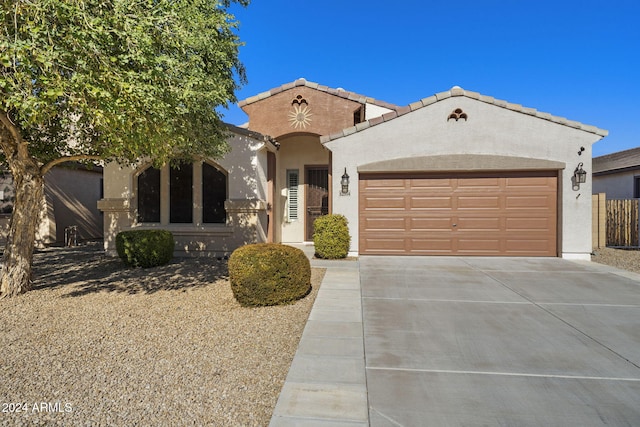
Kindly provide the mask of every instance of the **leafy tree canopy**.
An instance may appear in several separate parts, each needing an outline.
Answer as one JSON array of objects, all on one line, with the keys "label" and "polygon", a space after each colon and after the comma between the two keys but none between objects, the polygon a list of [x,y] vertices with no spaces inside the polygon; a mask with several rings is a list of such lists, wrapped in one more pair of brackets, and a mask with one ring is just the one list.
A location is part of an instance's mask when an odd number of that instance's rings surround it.
[{"label": "leafy tree canopy", "polygon": [[147,155],[162,163],[180,153],[185,157],[196,155],[219,156],[227,149],[224,140],[225,129],[215,108],[236,101],[234,92],[245,79],[244,70],[238,58],[239,39],[236,34],[237,23],[228,10],[231,3],[248,4],[249,0],[2,0],[0,50],[0,128],[0,144],[8,161],[20,151],[41,165],[43,174],[51,167],[63,161],[90,158],[116,159],[125,163]]}]

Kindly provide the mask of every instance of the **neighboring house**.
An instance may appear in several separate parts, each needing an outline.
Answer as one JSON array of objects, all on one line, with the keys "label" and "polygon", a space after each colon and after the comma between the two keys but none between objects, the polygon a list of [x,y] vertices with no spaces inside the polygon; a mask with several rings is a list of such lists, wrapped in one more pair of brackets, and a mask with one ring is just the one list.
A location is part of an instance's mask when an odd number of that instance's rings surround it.
[{"label": "neighboring house", "polygon": [[[37,231],[36,242],[38,246],[65,243],[65,231],[74,230],[73,234],[77,242],[102,238],[103,220],[101,212],[97,208],[96,203],[102,196],[102,168],[97,166],[88,167],[77,164],[55,167],[45,175],[45,193],[46,209],[43,208],[41,225]],[[6,168],[0,171],[0,244],[4,246],[8,232],[11,215],[15,198],[14,191],[13,178]]]},{"label": "neighboring house", "polygon": [[607,199],[621,199],[640,198],[640,147],[593,158],[593,194],[606,193]]},{"label": "neighboring house", "polygon": [[176,237],[178,254],[226,255],[241,244],[258,241],[293,243],[312,241],[314,218],[327,213],[344,214],[349,220],[352,254],[425,255],[553,256],[590,260],[591,244],[591,182],[578,184],[574,176],[580,163],[587,172],[591,166],[591,145],[607,135],[606,131],[456,87],[403,107],[300,79],[238,103],[249,116],[248,129],[231,127],[230,153],[220,160],[205,159],[183,168],[154,170],[148,162],[131,169],[113,163],[105,166],[105,198],[98,204],[105,213],[105,250],[114,254],[116,232],[137,227],[170,229]]}]

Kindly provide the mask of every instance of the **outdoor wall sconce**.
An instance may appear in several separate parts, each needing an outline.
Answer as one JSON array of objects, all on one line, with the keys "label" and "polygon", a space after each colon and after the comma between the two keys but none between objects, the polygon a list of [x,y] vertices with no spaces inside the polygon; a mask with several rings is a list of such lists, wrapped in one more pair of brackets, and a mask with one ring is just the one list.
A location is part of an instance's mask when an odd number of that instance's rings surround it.
[{"label": "outdoor wall sconce", "polygon": [[349,195],[350,195],[349,188],[349,184],[350,180],[345,167],[345,171],[341,178],[341,191],[340,195],[344,196]]},{"label": "outdoor wall sconce", "polygon": [[587,172],[583,170],[583,164],[581,161],[576,168],[573,175],[573,189],[577,191],[580,187],[580,183],[581,184],[586,182],[586,178]]}]

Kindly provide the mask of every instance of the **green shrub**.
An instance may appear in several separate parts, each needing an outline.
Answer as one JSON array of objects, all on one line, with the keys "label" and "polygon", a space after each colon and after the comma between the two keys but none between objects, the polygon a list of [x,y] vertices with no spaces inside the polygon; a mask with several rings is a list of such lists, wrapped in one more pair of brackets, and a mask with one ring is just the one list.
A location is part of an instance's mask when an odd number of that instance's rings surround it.
[{"label": "green shrub", "polygon": [[347,219],[343,215],[335,214],[331,214],[317,218],[314,223],[314,238],[315,254],[317,258],[333,259],[346,258],[350,247],[350,238]]},{"label": "green shrub", "polygon": [[239,303],[244,306],[263,306],[278,305],[291,302],[304,297],[310,292],[311,288],[310,278],[311,274],[310,262],[302,250],[287,245],[268,243],[261,243],[247,245],[235,250],[230,257],[228,264],[230,283],[234,296]]},{"label": "green shrub", "polygon": [[166,230],[129,230],[118,233],[116,237],[116,248],[119,256],[127,266],[148,268],[167,264],[172,259],[175,243],[172,233]]}]

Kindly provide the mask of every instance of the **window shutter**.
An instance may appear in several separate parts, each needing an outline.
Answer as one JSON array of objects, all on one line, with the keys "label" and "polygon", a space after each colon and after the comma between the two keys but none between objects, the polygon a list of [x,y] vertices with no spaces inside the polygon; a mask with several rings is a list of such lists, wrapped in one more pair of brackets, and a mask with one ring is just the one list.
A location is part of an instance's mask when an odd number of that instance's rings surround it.
[{"label": "window shutter", "polygon": [[288,199],[287,217],[289,222],[298,220],[298,194],[299,176],[299,172],[296,168],[295,170],[287,170]]}]

